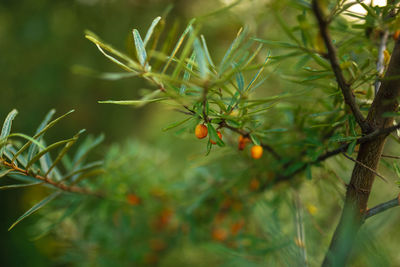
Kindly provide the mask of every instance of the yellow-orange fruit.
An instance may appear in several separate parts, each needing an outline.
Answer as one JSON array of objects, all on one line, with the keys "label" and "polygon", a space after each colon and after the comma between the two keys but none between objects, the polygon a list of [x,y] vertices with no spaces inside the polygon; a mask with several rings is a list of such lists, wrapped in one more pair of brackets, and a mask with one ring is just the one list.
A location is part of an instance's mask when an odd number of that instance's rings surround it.
[{"label": "yellow-orange fruit", "polygon": [[254,178],[250,181],[250,190],[253,191],[257,191],[259,189],[260,185],[260,183],[258,179]]},{"label": "yellow-orange fruit", "polygon": [[228,238],[228,231],[226,229],[222,228],[215,228],[217,229],[213,229],[212,234],[212,238],[217,241],[223,242],[224,241]]},{"label": "yellow-orange fruit", "polygon": [[133,206],[138,205],[139,205],[141,201],[139,197],[134,194],[128,194],[126,198],[128,203]]},{"label": "yellow-orange fruit", "polygon": [[263,150],[262,146],[258,145],[254,145],[251,149],[251,154],[252,158],[257,159],[261,158],[262,154],[263,154]]},{"label": "yellow-orange fruit", "polygon": [[[217,131],[218,138],[219,137],[222,141],[222,135],[220,131]],[[214,141],[210,139],[210,142],[215,145],[217,143],[215,142]]]},{"label": "yellow-orange fruit", "polygon": [[400,30],[396,30],[394,34],[393,33],[393,38],[396,42],[399,38],[400,36]]},{"label": "yellow-orange fruit", "polygon": [[244,222],[245,221],[241,220],[237,222],[236,222],[231,225],[231,234],[233,235],[237,235],[243,227],[244,226]]},{"label": "yellow-orange fruit", "polygon": [[208,131],[207,127],[203,124],[198,124],[195,129],[195,134],[198,139],[202,139],[206,137],[208,135]]},{"label": "yellow-orange fruit", "polygon": [[241,135],[239,136],[238,145],[238,149],[240,150],[244,150],[244,149],[246,145],[246,144],[250,142],[250,139],[247,137],[243,137],[243,135]]}]

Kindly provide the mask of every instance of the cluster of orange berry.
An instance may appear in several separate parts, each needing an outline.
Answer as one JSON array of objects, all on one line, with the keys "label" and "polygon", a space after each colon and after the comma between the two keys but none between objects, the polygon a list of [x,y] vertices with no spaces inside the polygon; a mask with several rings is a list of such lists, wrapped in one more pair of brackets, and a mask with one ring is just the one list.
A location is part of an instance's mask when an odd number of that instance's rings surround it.
[{"label": "cluster of orange berry", "polygon": [[[206,125],[202,124],[198,124],[195,129],[195,135],[198,139],[202,139],[206,137],[208,134],[208,129]],[[251,154],[252,158],[257,159],[261,158],[261,157],[263,153],[263,147],[259,145],[253,145],[251,148]],[[251,142],[251,140],[247,137],[245,137],[242,135],[239,136],[238,145],[238,149],[243,151],[246,145],[246,144]],[[217,134],[220,139],[222,139],[222,135],[220,131],[217,131]],[[212,140],[209,141],[213,144],[217,144]]]}]

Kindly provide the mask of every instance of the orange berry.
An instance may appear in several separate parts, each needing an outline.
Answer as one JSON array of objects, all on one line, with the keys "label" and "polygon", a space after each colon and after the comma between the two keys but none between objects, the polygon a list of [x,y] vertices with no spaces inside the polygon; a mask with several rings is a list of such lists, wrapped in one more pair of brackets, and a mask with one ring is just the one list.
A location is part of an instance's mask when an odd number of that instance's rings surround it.
[{"label": "orange berry", "polygon": [[241,229],[242,229],[244,225],[244,221],[243,220],[239,220],[241,221],[236,222],[231,225],[231,231],[232,235],[237,235]]},{"label": "orange berry", "polygon": [[[222,141],[222,135],[220,131],[217,131],[218,138],[219,137]],[[214,141],[210,139],[210,142],[215,145],[217,143],[215,142]]]},{"label": "orange berry", "polygon": [[251,150],[251,154],[252,158],[257,159],[261,158],[262,154],[263,154],[263,150],[262,146],[258,145],[253,145],[255,146],[252,146]]},{"label": "orange berry", "polygon": [[246,145],[246,144],[250,142],[250,139],[247,137],[243,137],[243,135],[241,135],[239,136],[238,145],[238,149],[240,150],[244,150],[244,149]]},{"label": "orange berry", "polygon": [[217,241],[223,242],[224,241],[228,238],[228,231],[226,229],[222,228],[214,228],[212,232],[212,238]]},{"label": "orange berry", "polygon": [[208,135],[208,131],[207,127],[203,124],[198,124],[195,129],[195,134],[198,139],[202,139],[206,137]]},{"label": "orange berry", "polygon": [[260,183],[258,179],[254,178],[250,181],[250,190],[253,191],[257,191],[259,189],[260,185]]},{"label": "orange berry", "polygon": [[128,203],[129,204],[133,206],[138,205],[140,204],[141,200],[139,197],[134,194],[128,194],[126,198],[126,199]]},{"label": "orange berry", "polygon": [[399,38],[400,36],[400,30],[396,30],[394,34],[393,33],[393,38],[396,42]]}]

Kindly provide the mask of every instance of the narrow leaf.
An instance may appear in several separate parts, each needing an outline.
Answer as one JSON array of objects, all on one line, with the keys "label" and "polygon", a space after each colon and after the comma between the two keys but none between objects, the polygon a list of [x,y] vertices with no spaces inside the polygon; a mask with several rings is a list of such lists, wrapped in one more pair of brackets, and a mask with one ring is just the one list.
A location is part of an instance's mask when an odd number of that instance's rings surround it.
[{"label": "narrow leaf", "polygon": [[61,194],[61,193],[62,192],[58,191],[54,193],[42,200],[27,211],[21,216],[9,227],[8,231],[9,231],[13,228],[20,222],[47,204],[55,198]]},{"label": "narrow leaf", "polygon": [[152,35],[155,28],[161,19],[161,17],[159,16],[155,18],[152,23],[147,32],[145,37],[143,41],[143,45],[145,48]]},{"label": "narrow leaf", "polygon": [[43,184],[45,182],[35,182],[37,183],[22,184],[18,184],[10,185],[0,186],[0,190],[4,190],[11,189],[27,187]]},{"label": "narrow leaf", "polygon": [[26,167],[28,170],[32,165],[32,164],[36,162],[38,160],[45,154],[58,147],[75,139],[72,138],[70,139],[64,140],[56,142],[50,145],[44,149],[42,150],[31,159],[28,163]]},{"label": "narrow leaf", "polygon": [[2,157],[5,145],[8,137],[11,131],[12,122],[18,113],[19,112],[15,109],[13,109],[7,116],[3,124],[2,130],[0,136],[0,140],[2,145],[0,149],[0,157]]},{"label": "narrow leaf", "polygon": [[[56,124],[57,122],[73,112],[75,111],[73,109],[65,114],[57,118],[49,123],[39,132],[33,136],[33,139],[37,139],[39,137]],[[27,143],[22,146],[18,152],[14,155],[14,159],[24,151],[31,145],[32,141],[28,141]]]},{"label": "narrow leaf", "polygon": [[[55,109],[51,109],[46,115],[45,117],[37,129],[35,133],[36,134],[38,134],[49,122],[55,113]],[[31,144],[28,150],[28,154],[27,159],[29,161],[37,151],[38,147],[37,145],[33,144]],[[40,143],[40,141],[43,136],[43,135],[37,139]]]},{"label": "narrow leaf", "polygon": [[138,59],[139,59],[140,64],[144,67],[145,67],[147,59],[147,53],[146,53],[144,44],[138,31],[135,29],[133,30],[133,34],[136,50]]}]

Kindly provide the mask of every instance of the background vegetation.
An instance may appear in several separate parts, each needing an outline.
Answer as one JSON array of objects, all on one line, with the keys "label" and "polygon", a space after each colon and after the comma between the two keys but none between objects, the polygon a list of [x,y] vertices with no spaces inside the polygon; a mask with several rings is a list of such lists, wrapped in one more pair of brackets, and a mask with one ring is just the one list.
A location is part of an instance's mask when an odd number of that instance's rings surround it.
[{"label": "background vegetation", "polygon": [[[354,163],[338,155],[308,172],[301,173],[287,182],[269,185],[263,194],[259,192],[263,181],[273,180],[279,162],[266,152],[262,160],[256,161],[250,157],[249,147],[242,151],[237,150],[237,133],[223,129],[225,147],[215,146],[206,157],[207,141],[199,141],[193,136],[193,125],[164,132],[164,128],[186,116],[175,111],[175,106],[153,103],[139,109],[97,103],[98,100],[119,99],[138,99],[149,85],[143,79],[133,78],[111,81],[83,75],[81,66],[100,72],[113,72],[121,70],[109,62],[84,36],[84,31],[88,29],[100,35],[102,39],[134,58],[136,54],[131,32],[134,27],[143,35],[155,17],[166,13],[165,32],[176,32],[177,38],[190,20],[232,3],[228,1],[110,1],[106,0],[42,1],[1,1],[0,6],[0,49],[7,52],[0,58],[2,88],[0,92],[0,113],[4,119],[10,110],[17,108],[20,113],[13,123],[13,131],[22,132],[32,136],[48,110],[55,108],[59,116],[72,109],[77,110],[46,134],[47,144],[70,137],[83,128],[96,137],[104,132],[106,140],[89,155],[88,161],[104,159],[104,173],[87,182],[94,189],[100,189],[113,198],[109,200],[71,194],[55,201],[8,232],[8,228],[21,214],[48,194],[48,189],[38,187],[0,191],[0,198],[3,209],[0,222],[0,266],[93,265],[97,266],[128,265],[135,261],[138,265],[182,266],[194,265],[259,266],[265,265],[292,266],[304,264],[305,259],[311,266],[320,265],[341,211],[345,191]],[[263,130],[267,132],[261,141],[273,145],[289,161],[306,147],[310,150],[338,143],[318,143],[326,130],[323,124],[330,119],[343,123],[343,129],[337,133],[337,139],[352,135],[351,121],[337,94],[332,88],[314,89],[322,84],[333,83],[332,73],[311,73],[305,69],[310,59],[286,57],[294,51],[273,41],[292,42],[278,22],[282,21],[297,34],[312,43],[308,46],[320,49],[314,17],[303,9],[307,2],[254,0],[241,2],[202,21],[201,33],[205,35],[210,52],[217,63],[221,60],[240,27],[247,25],[249,36],[271,41],[263,43],[266,48],[256,60],[261,64],[270,50],[272,57],[263,74],[264,82],[256,91],[254,97],[259,99],[286,93],[296,93],[291,97],[285,98],[262,115]],[[354,250],[352,260],[353,266],[397,266],[400,262],[396,248],[398,211],[371,218],[362,230],[365,234]],[[378,45],[373,38],[365,38],[365,28],[351,28],[349,18],[339,17],[334,33],[339,40],[349,30],[355,36],[347,46],[349,58],[357,63],[369,61],[366,70],[374,71]],[[378,179],[370,204],[376,204],[397,195],[395,160],[387,159],[380,171],[391,180],[389,185]],[[359,89],[363,99],[370,100],[373,87],[367,85]],[[248,73],[245,77],[248,83],[254,73]],[[10,178],[3,178],[3,184],[11,184]],[[55,224],[64,214],[68,215],[61,223]],[[389,147],[385,153],[396,154]],[[72,154],[80,150],[72,147]]]}]

